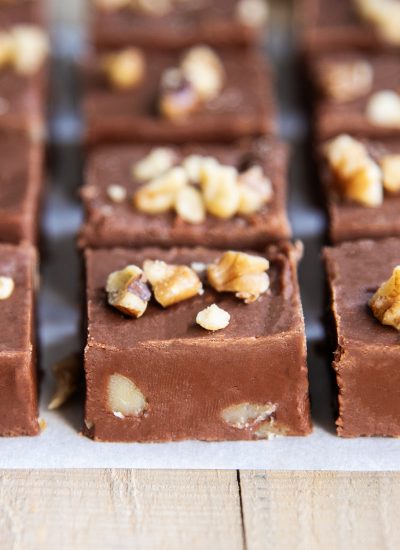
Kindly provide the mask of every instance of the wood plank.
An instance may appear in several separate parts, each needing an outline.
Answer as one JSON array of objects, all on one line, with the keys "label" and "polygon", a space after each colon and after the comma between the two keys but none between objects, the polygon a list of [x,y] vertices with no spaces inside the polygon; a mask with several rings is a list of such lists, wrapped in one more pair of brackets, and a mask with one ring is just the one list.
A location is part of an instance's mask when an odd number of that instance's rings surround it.
[{"label": "wood plank", "polygon": [[165,550],[183,548],[191,550],[227,548],[231,550],[243,550],[243,543],[240,502],[236,471],[72,470],[43,470],[29,471],[16,470],[0,472],[0,537],[2,550],[21,549],[25,550],[48,549],[66,550],[135,549]]},{"label": "wood plank", "polygon": [[257,471],[240,471],[240,481],[244,528],[247,550],[290,549],[324,550],[373,549],[400,549],[400,524],[398,515],[400,507],[400,473],[386,473],[281,472],[268,473]]}]

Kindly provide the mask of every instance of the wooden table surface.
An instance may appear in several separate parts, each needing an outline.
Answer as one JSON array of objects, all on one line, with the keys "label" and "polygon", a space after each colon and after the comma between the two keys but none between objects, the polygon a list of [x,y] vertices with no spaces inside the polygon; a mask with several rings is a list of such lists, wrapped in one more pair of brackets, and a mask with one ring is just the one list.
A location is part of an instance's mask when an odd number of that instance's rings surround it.
[{"label": "wooden table surface", "polygon": [[325,549],[400,549],[400,473],[360,473],[229,471],[115,470],[100,470],[17,470],[0,472],[0,549],[5,550],[67,549],[80,550],[102,549],[197,550]]}]

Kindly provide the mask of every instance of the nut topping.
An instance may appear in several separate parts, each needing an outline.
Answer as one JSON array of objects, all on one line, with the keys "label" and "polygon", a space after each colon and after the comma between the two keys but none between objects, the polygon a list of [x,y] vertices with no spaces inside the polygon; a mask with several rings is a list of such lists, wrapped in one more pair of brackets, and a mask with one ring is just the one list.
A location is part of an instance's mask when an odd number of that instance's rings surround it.
[{"label": "nut topping", "polygon": [[376,30],[384,40],[393,45],[400,45],[400,5],[397,0],[354,0],[359,13],[365,20],[375,26]]},{"label": "nut topping", "polygon": [[195,184],[199,184],[202,179],[204,172],[208,170],[216,169],[220,164],[214,157],[208,156],[197,155],[193,154],[188,156],[182,161],[182,165],[186,172],[189,179],[190,183]]},{"label": "nut topping", "polygon": [[277,405],[269,402],[265,404],[244,402],[226,408],[222,411],[221,415],[224,421],[229,425],[235,428],[240,429],[252,428],[259,425],[271,416],[277,410]]},{"label": "nut topping", "polygon": [[370,122],[378,126],[389,128],[400,128],[400,95],[394,91],[390,90],[385,90],[373,94],[369,100],[366,109],[366,115]]},{"label": "nut topping", "polygon": [[4,68],[12,63],[13,55],[13,40],[11,34],[3,31],[0,34],[0,68]]},{"label": "nut topping", "polygon": [[198,276],[190,267],[183,265],[172,265],[160,260],[146,260],[143,266],[143,270],[153,289],[155,299],[164,307],[167,307],[195,296],[203,293],[203,289],[202,284]]},{"label": "nut topping", "polygon": [[4,276],[0,276],[0,300],[5,300],[9,298],[10,298],[13,293],[15,287],[14,280],[10,277]]},{"label": "nut topping", "polygon": [[366,95],[370,92],[373,80],[373,70],[371,64],[366,61],[359,60],[350,62],[338,62],[324,63],[318,72],[318,79],[321,87],[326,96],[337,101],[350,101]]},{"label": "nut topping", "polygon": [[212,304],[198,313],[196,317],[196,323],[205,329],[210,331],[214,331],[223,329],[227,327],[230,321],[230,314],[215,304]]},{"label": "nut topping", "polygon": [[97,7],[108,11],[116,11],[130,6],[131,2],[131,0],[92,0]]},{"label": "nut topping", "polygon": [[176,155],[172,149],[164,147],[153,148],[148,155],[134,164],[132,168],[132,174],[135,179],[142,181],[147,181],[156,178],[169,170],[175,165]]},{"label": "nut topping", "polygon": [[174,167],[166,173],[162,175],[143,186],[136,192],[133,200],[136,208],[141,211],[150,214],[157,214],[166,212],[172,208],[175,204],[178,191],[187,185],[187,175],[183,168],[179,167]]},{"label": "nut topping", "polygon": [[108,295],[108,303],[125,314],[134,317],[138,318],[142,316],[147,308],[147,304],[151,297],[151,292],[145,281],[142,270],[138,267],[134,265],[128,265],[122,270],[111,273],[108,277],[106,287],[106,291]]},{"label": "nut topping", "polygon": [[224,71],[222,63],[217,55],[211,48],[204,46],[199,46],[190,49],[183,57],[180,66],[167,69],[161,77],[159,108],[162,115],[171,119],[179,119],[195,111],[205,102],[215,98],[220,94],[224,81]]},{"label": "nut topping", "polygon": [[256,301],[260,295],[266,292],[269,288],[270,283],[269,278],[266,272],[269,268],[269,263],[267,259],[260,257],[240,252],[228,251],[223,254],[215,263],[208,266],[207,272],[208,282],[213,288],[219,292],[234,292],[237,298],[242,299],[247,304]]},{"label": "nut topping", "polygon": [[219,218],[226,219],[230,218],[235,215],[238,210],[241,196],[238,181],[238,175],[237,170],[233,167],[220,165],[212,166],[206,166],[203,171],[201,183],[205,204],[208,212]]},{"label": "nut topping", "polygon": [[272,188],[271,181],[265,175],[263,169],[259,166],[253,166],[241,174],[240,173],[238,180],[240,187],[240,200],[238,209],[238,213],[246,215],[251,214],[259,210],[265,204],[271,200],[272,196]]},{"label": "nut topping", "polygon": [[13,64],[17,73],[25,75],[30,75],[35,73],[42,65],[49,50],[49,42],[47,37],[43,30],[38,27],[27,25],[18,25],[12,29],[11,34],[13,45]]},{"label": "nut topping", "polygon": [[384,156],[380,161],[381,168],[383,176],[383,185],[385,189],[389,192],[396,193],[400,191],[400,155],[395,154]]},{"label": "nut topping", "polygon": [[236,15],[238,20],[244,25],[252,28],[256,28],[264,25],[267,21],[269,16],[269,12],[268,5],[266,0],[239,0],[237,4],[236,11]]},{"label": "nut topping", "polygon": [[396,266],[390,278],[381,285],[374,295],[369,301],[369,305],[374,315],[382,324],[391,326],[400,331],[400,266]]},{"label": "nut topping", "polygon": [[145,59],[141,50],[137,48],[128,48],[116,53],[111,53],[104,56],[103,63],[103,68],[108,80],[113,87],[120,90],[128,90],[136,87],[143,80],[145,72]]},{"label": "nut topping", "polygon": [[124,202],[126,198],[127,192],[125,188],[119,185],[111,185],[107,187],[107,195],[110,200],[115,203],[120,203]]},{"label": "nut topping", "polygon": [[329,142],[325,147],[324,152],[330,168],[335,178],[335,184],[338,191],[341,195],[348,199],[353,200],[365,206],[372,207],[379,206],[383,200],[383,188],[381,178],[381,172],[378,166],[369,155],[365,146],[360,142],[346,135],[340,135]]},{"label": "nut topping", "polygon": [[206,214],[203,198],[199,190],[192,186],[187,185],[180,190],[176,196],[175,207],[177,215],[186,222],[193,224],[198,224],[204,222]]},{"label": "nut topping", "polygon": [[119,418],[123,418],[131,416],[137,417],[143,414],[148,407],[148,403],[144,395],[130,378],[116,373],[109,377],[107,387],[107,404],[108,408],[113,414]]}]

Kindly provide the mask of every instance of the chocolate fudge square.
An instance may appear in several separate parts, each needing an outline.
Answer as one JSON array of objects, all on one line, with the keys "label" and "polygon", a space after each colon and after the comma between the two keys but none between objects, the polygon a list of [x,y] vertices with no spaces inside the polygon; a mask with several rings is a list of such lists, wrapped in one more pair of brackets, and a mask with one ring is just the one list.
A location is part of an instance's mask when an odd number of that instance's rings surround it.
[{"label": "chocolate fudge square", "polygon": [[[87,435],[97,440],[148,442],[193,439],[212,441],[221,440],[244,440],[268,437],[274,434],[307,435],[311,430],[309,407],[304,324],[297,280],[298,249],[287,244],[279,248],[271,245],[265,255],[270,261],[271,289],[254,303],[246,305],[229,293],[216,293],[207,285],[203,294],[176,304],[166,309],[151,300],[142,318],[128,318],[108,304],[104,288],[110,272],[122,269],[128,264],[142,265],[146,259],[157,259],[176,264],[208,263],[219,257],[222,253],[201,248],[173,248],[168,251],[152,248],[137,250],[118,249],[86,251],[88,322],[88,337],[85,352],[85,367],[87,387],[85,422]],[[110,384],[115,376],[127,378],[141,393],[147,404],[145,414],[140,416],[125,416],[109,408]],[[231,316],[229,327],[213,333],[205,330],[195,323],[196,313],[213,303],[228,311]],[[243,418],[237,423],[228,423],[227,413],[238,406],[244,413],[253,407],[268,407],[269,414],[247,422]]]},{"label": "chocolate fudge square", "polygon": [[[28,245],[15,246],[6,244],[0,244],[0,316],[1,327],[0,336],[0,436],[36,435],[39,431],[37,404],[37,384],[35,330],[34,325],[34,302],[36,270],[36,254],[33,248]],[[11,295],[7,298],[6,288],[12,279],[14,287]]]},{"label": "chocolate fudge square", "polygon": [[299,0],[298,5],[298,19],[303,28],[303,43],[306,50],[312,54],[322,51],[334,51],[354,48],[361,49],[381,49],[390,46],[377,31],[376,27],[362,19],[355,8],[355,3],[351,0]]},{"label": "chocolate fudge square", "polygon": [[317,97],[314,116],[315,131],[318,136],[323,138],[331,136],[341,132],[348,132],[356,135],[383,138],[400,135],[400,98],[397,94],[400,84],[400,62],[398,56],[393,54],[369,55],[353,51],[322,54],[314,57],[309,64],[310,68],[311,79],[317,92]]},{"label": "chocolate fudge square", "polygon": [[252,50],[230,49],[217,52],[224,68],[225,78],[222,90],[218,97],[204,103],[197,111],[177,120],[166,118],[159,113],[157,105],[161,87],[160,83],[165,70],[178,65],[184,52],[144,51],[145,67],[144,77],[135,88],[124,91],[118,90],[109,83],[102,68],[102,57],[93,58],[84,65],[82,74],[84,94],[83,103],[83,114],[86,127],[85,135],[87,143],[91,144],[102,141],[122,141],[178,143],[190,141],[206,141],[210,142],[229,141],[248,136],[275,133],[275,117],[271,75],[269,69],[262,58]]},{"label": "chocolate fudge square", "polygon": [[[92,39],[96,47],[117,47],[129,44],[162,49],[167,48],[180,48],[199,43],[208,43],[215,46],[243,45],[256,41],[268,10],[267,3],[261,0],[256,15],[251,7],[245,8],[240,0],[226,0],[202,1],[190,0],[182,2],[171,2],[170,9],[160,13],[149,13],[137,6],[133,7],[102,7],[101,3],[91,0],[91,31]],[[251,19],[250,23],[245,23]],[[258,17],[259,21],[254,18]]]},{"label": "chocolate fudge square", "polygon": [[25,132],[16,130],[0,131],[0,156],[3,168],[0,178],[0,242],[18,243],[24,241],[35,243],[37,239],[39,224],[39,213],[43,184],[44,145],[40,142],[33,142]]},{"label": "chocolate fudge square", "polygon": [[[164,247],[201,245],[213,248],[257,249],[264,248],[268,242],[275,242],[289,238],[291,233],[286,213],[287,149],[283,143],[273,139],[261,139],[234,145],[189,145],[167,148],[175,157],[178,164],[185,158],[193,154],[211,157],[226,165],[233,166],[239,170],[247,165],[261,166],[272,185],[272,198],[257,211],[247,215],[236,215],[229,219],[223,219],[207,214],[204,222],[193,224],[185,221],[172,211],[153,215],[142,212],[133,205],[132,199],[135,192],[144,185],[132,176],[132,167],[155,150],[148,146],[135,145],[101,146],[92,151],[87,162],[86,181],[81,193],[86,213],[86,220],[80,233],[79,242],[81,247],[101,248],[118,246],[135,247],[154,245]],[[122,202],[114,203],[107,192],[112,184],[117,184],[125,190],[126,196]]]},{"label": "chocolate fudge square", "polygon": [[336,329],[337,348],[334,357],[333,366],[336,372],[339,391],[339,414],[337,422],[337,433],[344,437],[371,436],[400,436],[400,401],[399,397],[400,377],[399,365],[400,361],[399,333],[392,327],[382,325],[373,315],[367,304],[369,300],[382,283],[389,278],[395,266],[400,264],[400,239],[391,238],[379,241],[367,240],[342,244],[336,247],[326,249],[324,253],[328,280],[332,296],[332,312]]},{"label": "chocolate fudge square", "polygon": [[[320,175],[324,189],[329,217],[329,230],[331,241],[334,243],[365,238],[377,239],[394,236],[400,236],[400,192],[395,193],[384,191],[382,204],[375,207],[369,207],[339,196],[335,190],[335,176],[330,169],[322,154],[320,160]],[[373,160],[379,165],[387,155],[400,155],[400,138],[384,140],[385,141],[361,140]]]},{"label": "chocolate fudge square", "polygon": [[5,2],[0,2],[0,29],[7,29],[14,25],[27,24],[40,24],[44,22],[44,12],[42,0],[10,0]]}]

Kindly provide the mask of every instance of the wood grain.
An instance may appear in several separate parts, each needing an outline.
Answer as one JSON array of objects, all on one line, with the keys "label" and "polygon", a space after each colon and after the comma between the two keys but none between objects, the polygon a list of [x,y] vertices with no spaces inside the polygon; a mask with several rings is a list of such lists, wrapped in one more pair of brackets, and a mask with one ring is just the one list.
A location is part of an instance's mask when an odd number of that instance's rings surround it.
[{"label": "wood grain", "polygon": [[241,471],[240,482],[247,550],[290,550],[302,549],[319,550],[396,549],[400,548],[400,524],[399,520],[400,498],[400,473],[364,473],[298,472],[270,473]]},{"label": "wood grain", "polygon": [[166,471],[114,470],[53,470],[17,471],[0,472],[0,550],[48,550],[134,549],[164,550],[184,548],[189,550],[223,548],[238,550],[243,548],[240,502],[236,471]]}]

